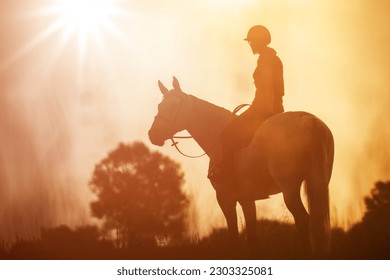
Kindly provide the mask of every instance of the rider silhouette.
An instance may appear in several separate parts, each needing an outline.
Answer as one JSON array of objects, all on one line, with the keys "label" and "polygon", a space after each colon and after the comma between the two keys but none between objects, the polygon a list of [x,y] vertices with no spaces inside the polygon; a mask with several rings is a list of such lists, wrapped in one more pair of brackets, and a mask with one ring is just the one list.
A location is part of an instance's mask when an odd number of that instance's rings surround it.
[{"label": "rider silhouette", "polygon": [[233,157],[235,152],[249,144],[257,128],[268,118],[276,114],[284,112],[283,103],[282,99],[284,94],[283,67],[282,62],[276,54],[276,51],[268,46],[271,41],[271,34],[265,26],[257,25],[249,29],[246,40],[249,44],[254,54],[259,54],[257,65],[253,75],[256,92],[255,97],[249,109],[233,120],[224,130],[221,134],[222,160],[220,164],[213,166],[210,170],[208,177],[215,181],[231,180],[233,168]]}]

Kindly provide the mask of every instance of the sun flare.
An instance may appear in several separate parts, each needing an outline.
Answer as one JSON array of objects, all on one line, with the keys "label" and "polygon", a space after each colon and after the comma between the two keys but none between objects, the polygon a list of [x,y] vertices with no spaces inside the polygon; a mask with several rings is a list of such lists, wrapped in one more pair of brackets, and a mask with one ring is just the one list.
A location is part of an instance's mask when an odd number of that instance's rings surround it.
[{"label": "sun flare", "polygon": [[61,22],[68,32],[73,32],[77,31],[86,33],[91,32],[97,32],[101,28],[108,24],[109,19],[115,12],[115,1],[103,0],[56,0],[54,8],[60,17]]},{"label": "sun flare", "polygon": [[104,42],[103,37],[107,35],[113,36],[122,42],[125,42],[125,36],[114,22],[120,17],[127,18],[128,14],[121,4],[124,0],[48,0],[46,4],[21,15],[21,19],[28,20],[42,18],[52,19],[52,23],[48,25],[22,46],[4,61],[0,63],[0,71],[2,71],[29,53],[54,35],[59,34],[62,38],[59,42],[59,52],[64,46],[71,41],[77,41],[79,62],[82,65],[89,43],[102,52],[105,52]]}]

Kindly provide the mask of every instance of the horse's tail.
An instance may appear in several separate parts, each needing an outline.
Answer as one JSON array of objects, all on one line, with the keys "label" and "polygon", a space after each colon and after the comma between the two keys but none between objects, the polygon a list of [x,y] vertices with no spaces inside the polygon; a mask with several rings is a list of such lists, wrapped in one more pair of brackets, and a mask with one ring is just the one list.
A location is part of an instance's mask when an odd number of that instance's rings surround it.
[{"label": "horse's tail", "polygon": [[308,200],[308,207],[310,218],[310,236],[312,252],[314,256],[325,256],[329,254],[330,250],[330,226],[329,203],[329,189],[328,187],[332,171],[334,154],[334,142],[332,134],[328,127],[320,120],[315,118],[312,123],[312,127],[311,131],[313,144],[306,176],[305,183]]}]

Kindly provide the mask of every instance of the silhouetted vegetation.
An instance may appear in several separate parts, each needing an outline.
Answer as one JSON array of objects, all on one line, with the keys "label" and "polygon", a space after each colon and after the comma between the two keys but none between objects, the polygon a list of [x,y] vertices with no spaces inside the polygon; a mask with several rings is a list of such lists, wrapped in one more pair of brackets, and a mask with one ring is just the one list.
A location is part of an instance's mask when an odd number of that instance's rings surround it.
[{"label": "silhouetted vegetation", "polygon": [[11,246],[6,255],[8,259],[91,259],[110,258],[114,256],[108,254],[112,253],[114,248],[111,241],[104,239],[104,236],[96,226],[87,226],[79,227],[73,230],[67,226],[63,225],[54,228],[44,229],[41,230],[41,235],[39,239],[23,240],[19,240]]},{"label": "silhouetted vegetation", "polygon": [[348,233],[348,239],[346,243],[346,250],[350,253],[352,258],[383,259],[390,259],[390,182],[377,182],[374,189],[371,192],[371,196],[365,197],[365,202],[367,210],[361,222],[353,226]]},{"label": "silhouetted vegetation", "polygon": [[97,196],[97,200],[91,203],[92,214],[96,217],[104,220],[104,229],[109,232],[114,231],[117,247],[122,248],[153,245],[157,242],[170,244],[183,238],[185,231],[185,222],[188,200],[182,190],[183,175],[178,164],[158,152],[152,152],[143,144],[139,142],[131,144],[121,144],[99,163],[95,167],[90,185],[92,190]]},{"label": "silhouetted vegetation", "polygon": [[[115,238],[107,238],[107,232],[95,226],[85,226],[74,229],[64,226],[48,229],[42,229],[40,239],[19,240],[12,244],[0,242],[0,258],[5,259],[151,259],[307,259],[300,250],[300,245],[298,235],[293,224],[283,223],[277,221],[261,220],[257,223],[258,233],[258,244],[255,249],[246,247],[244,238],[245,234],[240,234],[241,249],[238,253],[230,250],[228,245],[228,234],[226,229],[217,229],[209,236],[200,240],[183,242],[180,244],[168,243],[163,246],[156,243],[150,243],[146,246],[137,246],[117,247]],[[367,210],[362,220],[347,231],[337,228],[332,230],[332,254],[329,259],[390,259],[390,182],[377,182],[369,197],[364,198]]]},{"label": "silhouetted vegetation", "polygon": [[183,243],[179,245],[172,245],[162,246],[155,245],[118,248],[115,245],[115,240],[110,240],[104,239],[104,235],[96,226],[87,226],[73,230],[66,226],[60,226],[55,228],[42,230],[40,239],[28,240],[20,240],[15,243],[8,252],[4,251],[0,253],[1,257],[7,259],[298,259],[302,258],[298,251],[299,245],[297,241],[297,234],[292,224],[280,223],[276,221],[262,220],[258,222],[259,234],[259,246],[253,251],[245,247],[244,234],[241,234],[242,251],[237,252],[233,252],[228,245],[228,234],[226,229],[216,229],[210,236],[195,243],[191,242]]}]

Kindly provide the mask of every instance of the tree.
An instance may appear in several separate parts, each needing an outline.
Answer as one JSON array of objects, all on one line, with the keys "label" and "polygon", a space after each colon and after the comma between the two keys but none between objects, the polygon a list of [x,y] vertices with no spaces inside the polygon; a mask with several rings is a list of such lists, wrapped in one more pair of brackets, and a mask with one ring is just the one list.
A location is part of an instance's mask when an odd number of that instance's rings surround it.
[{"label": "tree", "polygon": [[140,245],[155,242],[157,238],[161,238],[174,240],[183,236],[188,200],[182,190],[183,174],[178,164],[160,153],[150,151],[141,141],[130,144],[120,143],[116,149],[112,151],[95,167],[90,184],[91,189],[97,196],[97,200],[91,203],[92,214],[96,217],[104,220],[104,225],[107,230],[114,230],[117,235],[117,239],[125,243],[117,246]]},{"label": "tree", "polygon": [[377,243],[379,248],[383,248],[385,247],[390,249],[390,182],[377,182],[374,189],[371,192],[371,196],[365,198],[365,202],[367,210],[363,218],[362,223],[366,228],[369,233],[369,236],[372,242]]},{"label": "tree", "polygon": [[373,219],[383,219],[390,224],[390,182],[377,182],[374,189],[371,192],[371,197],[365,197],[365,202],[367,210],[364,217],[363,221]]},{"label": "tree", "polygon": [[351,229],[349,233],[353,247],[351,245],[351,251],[355,251],[358,258],[362,257],[371,259],[375,258],[386,259],[390,258],[390,182],[377,182],[371,192],[370,196],[365,197],[365,204],[367,209],[363,217],[362,222],[357,224]]}]

